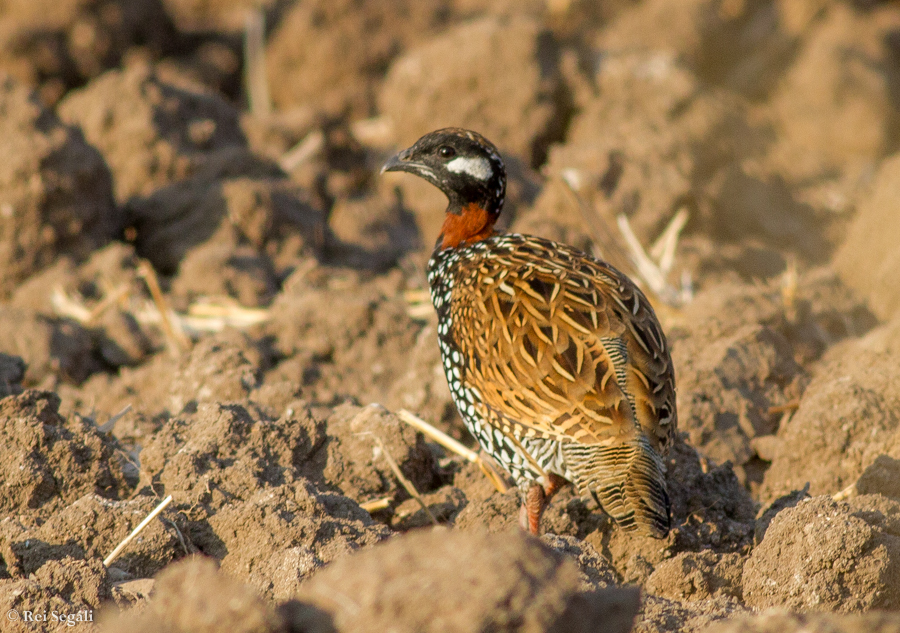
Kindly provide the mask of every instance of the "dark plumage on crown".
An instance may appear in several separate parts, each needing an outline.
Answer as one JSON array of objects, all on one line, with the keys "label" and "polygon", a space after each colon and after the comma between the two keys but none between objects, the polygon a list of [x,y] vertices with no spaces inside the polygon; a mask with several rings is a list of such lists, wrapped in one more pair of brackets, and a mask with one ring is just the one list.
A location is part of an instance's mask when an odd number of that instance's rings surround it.
[{"label": "dark plumage on crown", "polygon": [[450,203],[447,211],[457,213],[467,205],[476,203],[492,214],[499,214],[505,198],[506,168],[496,147],[482,135],[470,130],[459,128],[444,128],[424,135],[410,147],[391,158],[381,171],[407,171],[426,179],[444,192]]}]

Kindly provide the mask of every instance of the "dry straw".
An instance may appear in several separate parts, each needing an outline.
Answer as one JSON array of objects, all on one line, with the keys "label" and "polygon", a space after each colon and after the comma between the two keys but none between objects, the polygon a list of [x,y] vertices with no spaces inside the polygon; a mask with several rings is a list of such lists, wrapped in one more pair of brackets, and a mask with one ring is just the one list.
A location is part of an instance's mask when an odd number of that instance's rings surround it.
[{"label": "dry straw", "polygon": [[158,505],[150,513],[123,541],[119,543],[116,547],[103,561],[104,566],[108,567],[118,556],[127,545],[152,521],[155,517],[159,515],[162,511],[173,499],[170,494]]},{"label": "dry straw", "polygon": [[499,492],[504,493],[509,489],[504,480],[497,470],[478,453],[466,447],[462,444],[407,410],[400,410],[397,415],[401,420],[419,431],[448,450],[461,456],[469,461],[477,464],[485,475],[492,483]]},{"label": "dry straw", "polygon": [[399,466],[393,458],[381,439],[375,435],[375,440],[378,444],[386,461],[398,480],[410,496],[415,499],[426,513],[429,518],[434,525],[438,525],[438,521],[429,508],[411,481],[404,476]]}]

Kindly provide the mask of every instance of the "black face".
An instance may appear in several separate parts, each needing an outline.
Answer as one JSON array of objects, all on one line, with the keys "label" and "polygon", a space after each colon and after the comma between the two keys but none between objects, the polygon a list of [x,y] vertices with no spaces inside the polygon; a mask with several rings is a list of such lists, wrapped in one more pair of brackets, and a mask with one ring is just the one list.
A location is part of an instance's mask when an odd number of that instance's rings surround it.
[{"label": "black face", "polygon": [[504,200],[506,179],[504,164],[495,146],[480,134],[459,128],[445,128],[425,135],[412,146],[393,157],[384,165],[382,171],[406,171],[417,175],[431,182],[446,194],[450,203],[448,211],[458,213],[466,205],[474,203],[493,213],[499,213]]}]

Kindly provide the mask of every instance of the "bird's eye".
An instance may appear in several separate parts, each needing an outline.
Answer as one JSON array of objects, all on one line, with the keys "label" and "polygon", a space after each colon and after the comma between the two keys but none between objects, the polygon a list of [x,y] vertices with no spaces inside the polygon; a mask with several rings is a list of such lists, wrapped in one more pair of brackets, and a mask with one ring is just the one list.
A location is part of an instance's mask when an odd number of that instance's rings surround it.
[{"label": "bird's eye", "polygon": [[443,146],[439,148],[438,152],[441,157],[445,159],[450,159],[456,155],[456,151],[453,147],[447,146]]}]

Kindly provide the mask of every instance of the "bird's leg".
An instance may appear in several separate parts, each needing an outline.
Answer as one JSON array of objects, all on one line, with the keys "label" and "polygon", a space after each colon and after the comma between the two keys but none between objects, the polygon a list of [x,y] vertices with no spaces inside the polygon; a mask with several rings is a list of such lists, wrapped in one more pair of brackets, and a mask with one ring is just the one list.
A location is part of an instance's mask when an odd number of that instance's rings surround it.
[{"label": "bird's leg", "polygon": [[525,530],[538,537],[540,533],[539,527],[542,514],[546,505],[546,497],[544,488],[539,483],[532,481],[525,493],[520,511],[520,525]]},{"label": "bird's leg", "polygon": [[540,535],[539,527],[541,518],[545,509],[554,495],[567,481],[562,477],[553,473],[548,473],[546,487],[536,482],[530,482],[529,486],[524,495],[519,518],[520,526],[534,535]]},{"label": "bird's leg", "polygon": [[547,477],[548,481],[544,489],[545,499],[545,504],[549,504],[549,502],[556,492],[568,482],[562,477],[554,473],[548,473]]}]

